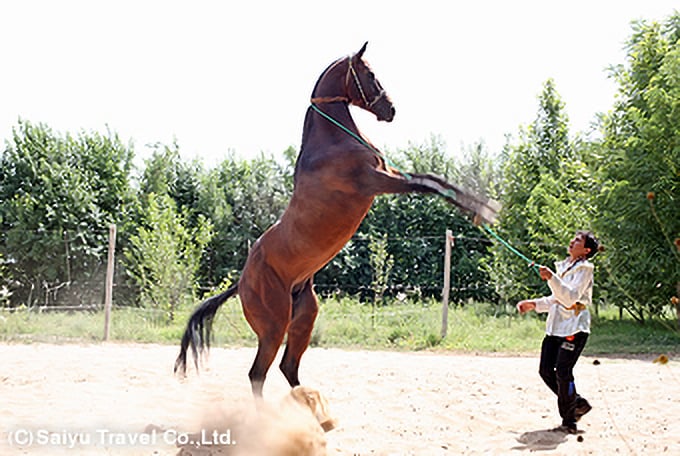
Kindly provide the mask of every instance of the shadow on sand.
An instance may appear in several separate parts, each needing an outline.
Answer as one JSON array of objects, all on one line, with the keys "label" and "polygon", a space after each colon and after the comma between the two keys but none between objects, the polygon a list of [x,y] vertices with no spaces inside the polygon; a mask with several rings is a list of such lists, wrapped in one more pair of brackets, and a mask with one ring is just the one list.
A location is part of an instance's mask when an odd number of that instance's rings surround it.
[{"label": "shadow on sand", "polygon": [[[543,430],[524,432],[516,439],[521,445],[511,448],[514,450],[542,451],[557,449],[556,448],[561,444],[566,442],[568,434],[550,429]],[[583,431],[579,431],[580,435]]]}]

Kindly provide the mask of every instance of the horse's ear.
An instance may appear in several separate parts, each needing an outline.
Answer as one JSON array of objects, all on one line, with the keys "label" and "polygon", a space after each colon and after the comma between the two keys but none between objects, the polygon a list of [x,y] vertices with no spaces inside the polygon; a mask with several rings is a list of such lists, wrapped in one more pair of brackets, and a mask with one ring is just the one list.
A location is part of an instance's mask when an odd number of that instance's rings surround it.
[{"label": "horse's ear", "polygon": [[366,49],[368,42],[365,42],[360,50],[356,53],[356,57],[359,59],[361,59]]}]

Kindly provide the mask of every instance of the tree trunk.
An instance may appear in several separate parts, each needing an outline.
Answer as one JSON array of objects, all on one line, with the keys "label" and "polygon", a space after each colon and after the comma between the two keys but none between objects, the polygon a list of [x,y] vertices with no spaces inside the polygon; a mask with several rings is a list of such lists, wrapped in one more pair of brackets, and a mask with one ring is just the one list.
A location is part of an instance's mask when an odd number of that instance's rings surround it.
[{"label": "tree trunk", "polygon": [[[680,329],[680,303],[676,300],[675,304],[677,320],[677,325],[679,331]],[[679,300],[680,298],[680,282],[676,282],[676,296]]]}]

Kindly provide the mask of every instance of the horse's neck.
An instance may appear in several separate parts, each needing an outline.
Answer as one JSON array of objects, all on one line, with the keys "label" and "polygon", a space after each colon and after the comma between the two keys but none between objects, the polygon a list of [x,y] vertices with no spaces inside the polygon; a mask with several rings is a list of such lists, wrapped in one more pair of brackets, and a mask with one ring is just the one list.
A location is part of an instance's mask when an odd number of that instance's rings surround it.
[{"label": "horse's neck", "polygon": [[[347,104],[339,102],[337,103],[325,103],[318,106],[330,119],[324,117],[318,113],[310,106],[306,114],[304,125],[302,141],[302,148],[314,137],[318,135],[327,135],[331,137],[337,135],[342,135],[351,136],[343,129],[347,129],[356,135],[361,135],[352,117]],[[336,123],[342,126],[335,125]]]},{"label": "horse's neck", "polygon": [[[294,180],[297,181],[297,175],[304,166],[319,157],[324,151],[328,145],[346,140],[352,140],[352,135],[343,129],[349,130],[355,135],[361,136],[346,103],[323,103],[317,107],[330,117],[333,121],[329,120],[318,113],[310,106],[307,111],[304,123],[301,148],[295,167]],[[342,124],[342,128],[334,123]]]},{"label": "horse's neck", "polygon": [[[311,138],[315,138],[317,134],[334,136],[339,133],[347,135],[344,129],[348,129],[355,135],[361,136],[350,112],[347,102],[338,101],[336,102],[325,102],[318,104],[317,108],[326,114],[332,121],[316,112],[313,107],[309,106],[305,119],[302,142],[302,148]],[[348,95],[345,87],[347,71],[346,58],[341,58],[332,63],[321,75],[312,92],[312,98],[335,99],[342,98],[347,99]],[[343,129],[334,123],[342,125]]]}]

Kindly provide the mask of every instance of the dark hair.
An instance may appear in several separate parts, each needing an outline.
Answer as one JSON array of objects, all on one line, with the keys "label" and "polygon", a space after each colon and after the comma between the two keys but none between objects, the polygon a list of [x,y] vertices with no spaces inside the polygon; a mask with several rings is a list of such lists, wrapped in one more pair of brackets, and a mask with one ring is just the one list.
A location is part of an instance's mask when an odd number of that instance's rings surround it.
[{"label": "dark hair", "polygon": [[604,247],[600,245],[600,243],[591,231],[578,231],[577,234],[584,236],[584,247],[590,249],[586,257],[589,259],[596,255],[600,251],[604,250]]}]

